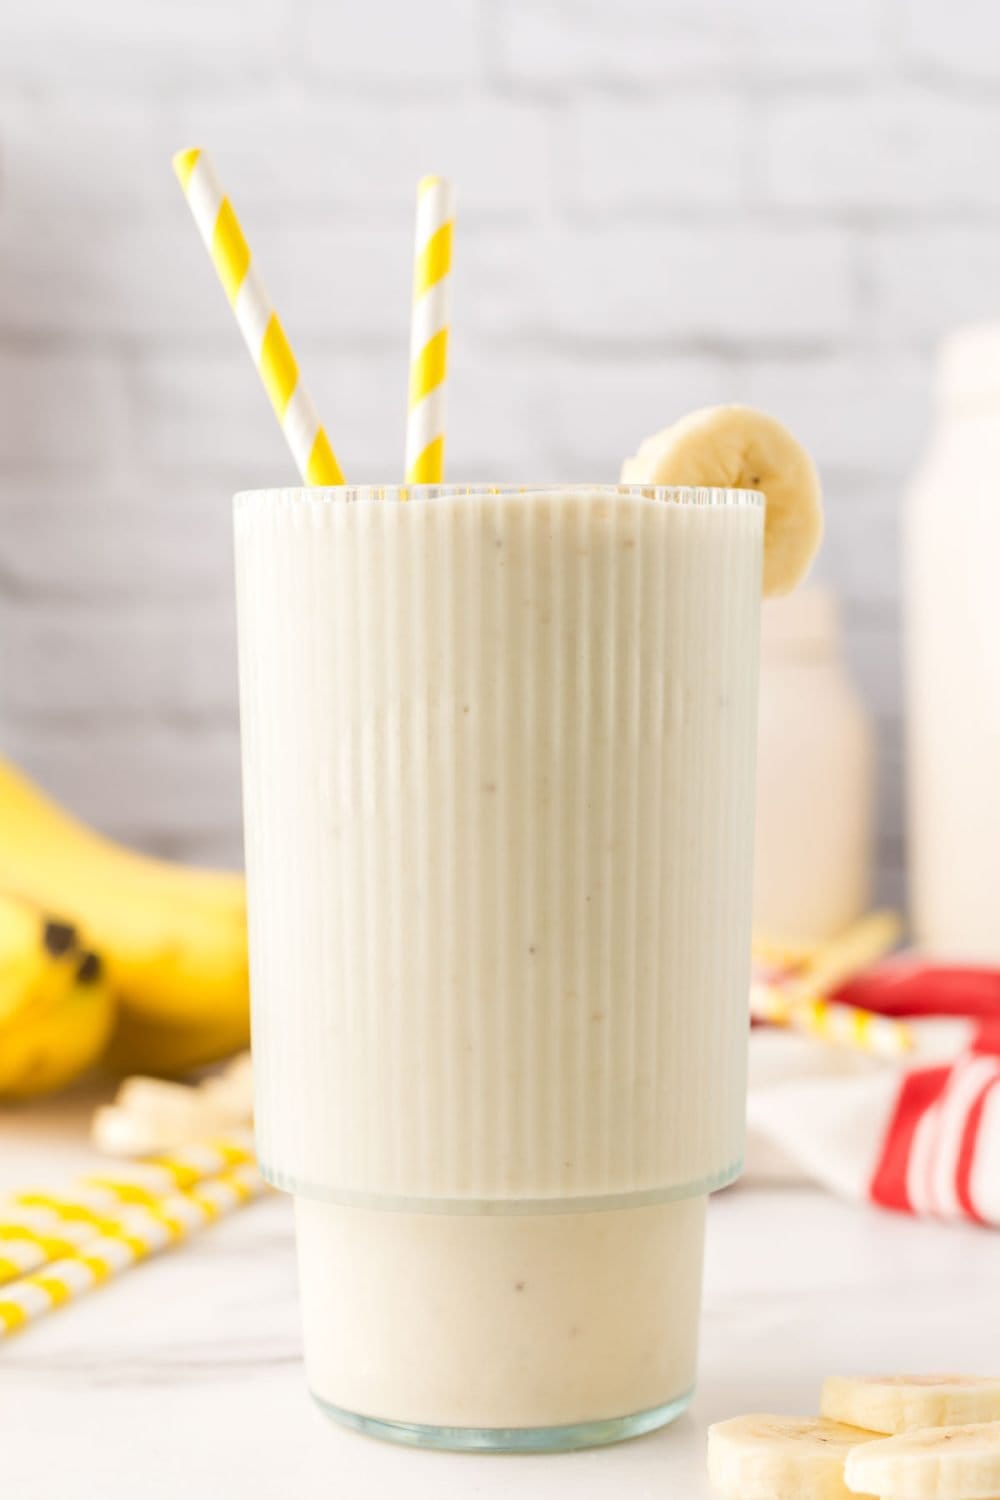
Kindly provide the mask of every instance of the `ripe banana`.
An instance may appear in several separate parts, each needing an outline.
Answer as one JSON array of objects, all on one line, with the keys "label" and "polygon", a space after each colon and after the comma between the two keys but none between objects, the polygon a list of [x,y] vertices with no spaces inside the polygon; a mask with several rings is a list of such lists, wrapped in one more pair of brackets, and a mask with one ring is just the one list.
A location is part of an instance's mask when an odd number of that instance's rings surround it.
[{"label": "ripe banana", "polygon": [[248,1018],[245,1012],[234,1010],[217,1018],[208,1013],[201,1019],[171,1023],[141,1014],[133,1007],[119,1009],[118,1019],[104,1058],[108,1069],[118,1075],[147,1074],[168,1078],[179,1077],[203,1065],[226,1058],[246,1047],[248,1042]]},{"label": "ripe banana", "polygon": [[[185,868],[137,854],[97,834],[63,811],[10,765],[0,761],[0,886],[61,914],[78,927],[86,944],[102,954],[109,984],[118,999],[122,1021],[134,1020],[142,1040],[133,1043],[144,1056],[126,1060],[130,1070],[171,1071],[206,1063],[246,1046],[249,1038],[245,889],[241,875]],[[173,1049],[166,1042],[176,1030],[182,1034]],[[164,1038],[162,1064],[155,1050]]]},{"label": "ripe banana", "polygon": [[23,1100],[59,1089],[75,1079],[101,1056],[114,1022],[114,1001],[99,959],[95,954],[74,952],[71,963],[58,959],[49,966],[59,975],[62,987],[45,986],[42,994],[31,992],[19,1008],[8,1007],[0,1024],[0,1100]]},{"label": "ripe banana", "polygon": [[881,1439],[854,1450],[847,1459],[846,1476],[851,1492],[873,1492],[888,1500],[991,1500],[1000,1494],[1000,1421],[973,1425],[938,1427]]},{"label": "ripe banana", "polygon": [[820,1418],[801,1418],[767,1415],[748,1415],[713,1425],[708,1430],[708,1471],[711,1484],[729,1500],[851,1500],[844,1476],[844,1465],[849,1453],[875,1438],[875,1434]]},{"label": "ripe banana", "polygon": [[64,990],[74,974],[79,953],[78,935],[70,924],[44,918],[32,904],[19,898],[0,893],[0,1025],[23,1010],[26,1004],[40,1003]]},{"label": "ripe banana", "polygon": [[897,1434],[935,1427],[1000,1421],[1000,1378],[953,1375],[900,1375],[896,1376],[858,1378],[830,1377],[823,1383],[821,1414],[830,1419],[863,1427],[884,1434]]},{"label": "ripe banana", "polygon": [[766,596],[790,592],[803,579],[818,548],[823,529],[820,480],[810,455],[782,424],[767,414],[742,405],[727,405],[696,410],[662,432],[643,441],[634,457],[625,460],[621,474],[622,483],[732,487],[761,490],[765,497],[765,523],[763,589]]}]

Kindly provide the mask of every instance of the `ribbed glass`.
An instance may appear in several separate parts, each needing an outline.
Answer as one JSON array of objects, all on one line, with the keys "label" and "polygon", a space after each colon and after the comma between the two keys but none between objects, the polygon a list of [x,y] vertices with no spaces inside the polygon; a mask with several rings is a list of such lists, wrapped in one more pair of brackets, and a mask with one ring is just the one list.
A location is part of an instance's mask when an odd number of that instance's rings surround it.
[{"label": "ribbed glass", "polygon": [[278,1184],[348,1202],[479,1211],[647,1200],[716,1185],[737,1168],[743,1137],[762,497],[734,491],[562,487],[483,489],[288,490],[238,495],[235,510],[258,1146],[265,1169]]}]

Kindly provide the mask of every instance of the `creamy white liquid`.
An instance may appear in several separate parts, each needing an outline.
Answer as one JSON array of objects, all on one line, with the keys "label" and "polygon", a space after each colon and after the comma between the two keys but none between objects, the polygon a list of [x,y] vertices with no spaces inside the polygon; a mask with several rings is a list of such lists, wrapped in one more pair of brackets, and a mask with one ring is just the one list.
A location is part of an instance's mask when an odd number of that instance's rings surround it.
[{"label": "creamy white liquid", "polygon": [[[246,825],[259,1152],[270,1179],[300,1195],[299,1224],[307,1350],[313,1389],[337,1406],[396,1421],[495,1426],[584,1422],[676,1399],[691,1382],[703,1205],[641,1207],[672,1196],[695,1199],[736,1172],[742,1145],[762,509],[556,489],[541,494],[352,502],[306,491],[241,498],[236,513]],[[559,1265],[564,1297],[515,1300],[505,1283],[539,1278],[544,1264]],[[588,1305],[592,1359],[575,1369],[564,1341]],[[427,1306],[452,1307],[454,1335],[427,1346]],[[640,1317],[617,1316],[607,1288],[626,1284]],[[375,1295],[410,1266],[411,1297]],[[494,1374],[469,1383],[475,1349]],[[428,1355],[417,1380],[411,1368],[414,1343]]]},{"label": "creamy white liquid", "polygon": [[514,1428],[574,1425],[623,1417],[682,1400],[694,1388],[706,1199],[695,1196],[672,1203],[627,1210],[533,1216],[419,1215],[344,1207],[302,1198],[295,1200],[306,1367],[311,1390],[324,1401],[343,1410],[433,1427]]}]

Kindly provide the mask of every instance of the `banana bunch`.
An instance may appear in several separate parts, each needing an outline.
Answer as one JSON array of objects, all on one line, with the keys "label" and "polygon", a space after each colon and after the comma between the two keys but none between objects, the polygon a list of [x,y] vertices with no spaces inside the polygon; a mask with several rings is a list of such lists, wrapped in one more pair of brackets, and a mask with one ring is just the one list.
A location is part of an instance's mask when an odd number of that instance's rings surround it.
[{"label": "banana bunch", "polygon": [[0,761],[0,1004],[0,1097],[23,1097],[60,1087],[102,1056],[114,1071],[175,1075],[245,1048],[249,1040],[248,969],[244,880],[239,874],[183,867],[135,853],[95,833],[59,807],[9,764]]},{"label": "banana bunch", "polygon": [[114,1003],[101,960],[94,953],[82,950],[76,929],[64,922],[44,919],[28,902],[0,895],[0,1098],[23,1098],[60,1088],[95,1061],[107,1044],[114,1018]]}]

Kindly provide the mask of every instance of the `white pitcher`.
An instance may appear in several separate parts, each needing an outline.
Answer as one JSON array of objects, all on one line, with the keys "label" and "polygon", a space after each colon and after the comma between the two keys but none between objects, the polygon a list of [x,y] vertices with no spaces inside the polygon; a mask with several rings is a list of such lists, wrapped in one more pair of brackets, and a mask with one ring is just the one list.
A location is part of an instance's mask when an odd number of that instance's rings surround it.
[{"label": "white pitcher", "polygon": [[789,597],[765,602],[762,623],[754,909],[755,929],[768,935],[819,940],[835,935],[863,913],[869,901],[872,871],[874,754],[872,729],[845,662],[836,599],[829,590],[816,584]]},{"label": "white pitcher", "polygon": [[955,958],[992,962],[1000,960],[1000,323],[961,329],[947,340],[940,354],[936,397],[937,411],[929,445],[904,507],[908,734],[907,747],[910,890],[915,938],[927,949]]}]

